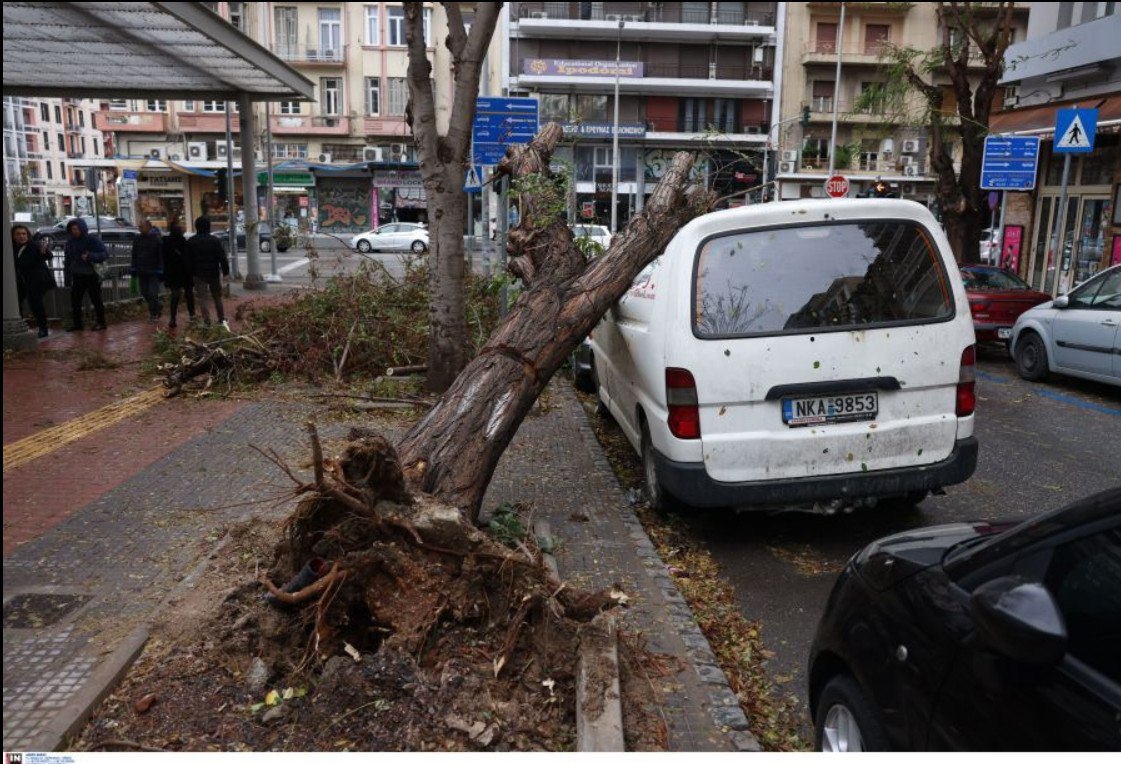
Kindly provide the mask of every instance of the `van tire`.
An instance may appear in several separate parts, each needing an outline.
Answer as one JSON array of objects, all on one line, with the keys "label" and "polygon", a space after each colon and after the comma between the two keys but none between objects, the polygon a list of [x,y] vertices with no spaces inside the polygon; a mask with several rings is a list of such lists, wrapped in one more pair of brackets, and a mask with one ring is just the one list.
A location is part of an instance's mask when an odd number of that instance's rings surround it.
[{"label": "van tire", "polygon": [[641,423],[641,455],[643,471],[643,491],[650,506],[653,510],[661,513],[679,510],[682,506],[681,502],[664,488],[657,477],[657,471],[652,442],[646,422]]},{"label": "van tire", "polygon": [[1022,378],[1031,381],[1041,381],[1049,374],[1049,368],[1046,350],[1042,338],[1034,332],[1029,332],[1020,338],[1016,346],[1015,357],[1017,371]]}]

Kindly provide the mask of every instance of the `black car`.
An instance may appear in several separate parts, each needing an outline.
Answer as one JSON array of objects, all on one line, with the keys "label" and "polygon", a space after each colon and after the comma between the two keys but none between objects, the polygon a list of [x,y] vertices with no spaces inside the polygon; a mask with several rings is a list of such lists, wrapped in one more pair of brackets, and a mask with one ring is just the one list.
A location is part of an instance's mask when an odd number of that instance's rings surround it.
[{"label": "black car", "polygon": [[[259,251],[263,253],[270,253],[275,243],[277,251],[284,252],[289,248],[289,239],[287,235],[274,237],[272,229],[269,223],[262,222],[258,224]],[[239,251],[244,252],[246,247],[246,239],[244,226],[237,225],[237,244]],[[214,231],[214,235],[220,240],[224,248],[229,251],[227,230]]]},{"label": "black car", "polygon": [[[100,237],[105,242],[124,242],[131,243],[139,234],[139,229],[130,225],[125,219],[106,216],[101,216],[100,223]],[[64,218],[52,226],[38,228],[37,233],[48,234],[55,243],[60,242],[68,238],[67,225],[72,218]],[[87,215],[81,218],[86,222],[89,233],[98,234],[98,225],[95,216]]]},{"label": "black car", "polygon": [[810,651],[809,694],[818,750],[1121,750],[1121,486],[1017,525],[955,524],[910,531],[879,540],[852,557],[834,586]]}]

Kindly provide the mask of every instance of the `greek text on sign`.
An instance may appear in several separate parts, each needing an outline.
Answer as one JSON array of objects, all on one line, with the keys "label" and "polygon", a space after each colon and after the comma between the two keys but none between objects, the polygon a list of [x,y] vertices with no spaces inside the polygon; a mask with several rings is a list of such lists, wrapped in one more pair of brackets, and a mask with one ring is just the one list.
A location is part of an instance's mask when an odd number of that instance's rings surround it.
[{"label": "greek text on sign", "polygon": [[1098,115],[1097,109],[1059,109],[1056,116],[1055,141],[1053,149],[1054,153],[1089,153],[1093,152]]},{"label": "greek text on sign", "polygon": [[533,58],[524,60],[523,74],[542,76],[593,76],[631,78],[643,78],[644,62],[619,61],[574,60],[542,59]]}]

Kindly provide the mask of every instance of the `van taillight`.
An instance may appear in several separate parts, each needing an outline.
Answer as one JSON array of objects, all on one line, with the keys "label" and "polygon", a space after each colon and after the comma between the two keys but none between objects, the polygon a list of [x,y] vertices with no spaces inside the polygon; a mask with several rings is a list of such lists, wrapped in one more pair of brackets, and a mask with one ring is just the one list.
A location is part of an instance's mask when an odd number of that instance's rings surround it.
[{"label": "van taillight", "polygon": [[956,390],[956,416],[961,417],[969,416],[974,413],[976,404],[975,383],[975,376],[976,354],[975,346],[969,346],[962,353],[958,384]]},{"label": "van taillight", "polygon": [[668,425],[672,434],[679,439],[698,439],[700,435],[700,428],[698,400],[694,377],[688,370],[677,368],[666,368],[665,372],[668,415]]}]

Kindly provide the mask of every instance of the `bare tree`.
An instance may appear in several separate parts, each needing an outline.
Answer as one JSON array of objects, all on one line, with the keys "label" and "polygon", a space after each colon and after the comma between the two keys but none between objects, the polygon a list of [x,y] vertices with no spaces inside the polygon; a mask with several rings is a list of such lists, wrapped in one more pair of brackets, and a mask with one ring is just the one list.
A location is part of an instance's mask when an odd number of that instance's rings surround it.
[{"label": "bare tree", "polygon": [[[884,55],[891,62],[885,86],[867,91],[857,105],[858,109],[873,104],[863,102],[871,99],[893,104],[903,112],[910,93],[918,94],[923,109],[918,120],[928,128],[930,165],[936,176],[935,190],[949,241],[959,262],[978,262],[980,233],[986,222],[985,194],[980,188],[982,158],[994,99],[1004,68],[1004,53],[1011,42],[1014,2],[984,3],[939,2],[937,11],[941,35],[941,44],[929,52],[906,47],[890,47]],[[939,79],[947,76],[956,101],[956,114],[945,111],[945,93]],[[960,170],[955,171],[949,138],[957,135],[962,146]],[[978,6],[987,6],[984,14],[978,13]]]},{"label": "bare tree", "polygon": [[435,101],[423,27],[423,3],[409,1],[405,5],[405,27],[409,58],[408,83],[410,97],[406,117],[415,138],[429,210],[430,248],[429,258],[431,303],[430,322],[431,332],[427,384],[432,392],[444,392],[466,364],[465,261],[463,243],[467,209],[463,190],[482,67],[503,3],[478,3],[470,32],[466,31],[459,2],[441,3],[447,14],[449,31],[446,44],[451,54],[454,90],[447,134],[442,136],[438,131]]}]

